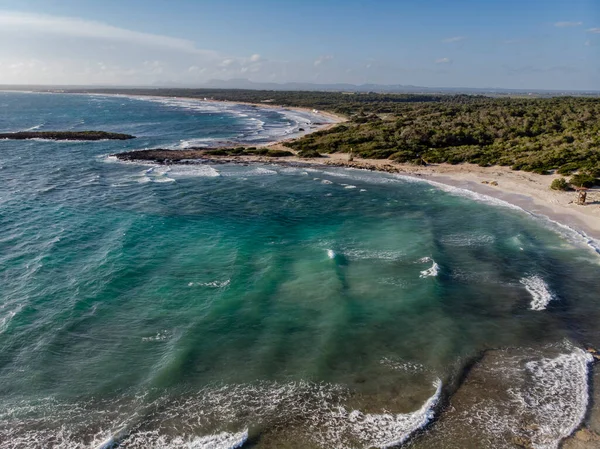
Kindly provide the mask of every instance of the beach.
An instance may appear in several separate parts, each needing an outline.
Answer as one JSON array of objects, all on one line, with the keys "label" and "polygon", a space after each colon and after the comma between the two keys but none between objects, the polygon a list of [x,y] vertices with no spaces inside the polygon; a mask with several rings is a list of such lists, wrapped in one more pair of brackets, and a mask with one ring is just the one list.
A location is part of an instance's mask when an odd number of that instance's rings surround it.
[{"label": "beach", "polygon": [[[320,158],[301,158],[296,156],[276,159],[260,156],[204,156],[219,162],[250,163],[304,164],[324,166],[332,166],[392,173],[416,177],[472,191],[508,202],[534,214],[546,216],[554,221],[581,231],[595,239],[600,239],[600,189],[596,188],[589,191],[586,205],[576,204],[577,196],[576,191],[557,191],[550,189],[550,183],[561,175],[543,175],[513,170],[508,167],[482,167],[472,164],[432,164],[425,166],[402,164],[387,159],[361,159],[355,156],[353,161],[349,161],[349,155],[344,153],[325,154]],[[269,144],[270,149],[291,150],[280,143]]]},{"label": "beach", "polygon": [[[131,448],[191,446],[229,448],[244,445],[261,448],[393,447],[454,449],[474,447],[515,448],[513,442],[553,448],[582,424],[598,433],[597,414],[587,405],[597,403],[597,389],[590,386],[593,358],[585,349],[600,347],[597,254],[587,250],[584,223],[561,220],[580,233],[546,220],[542,209],[523,193],[529,174],[468,166],[407,166],[337,154],[322,158],[276,157],[289,150],[280,140],[333,125],[317,111],[211,104],[189,100],[125,98],[112,96],[4,94],[3,100],[14,111],[5,131],[68,129],[74,132],[92,129],[131,133],[137,139],[63,142],[46,140],[5,141],[0,166],[7,177],[0,190],[4,236],[0,243],[4,287],[0,307],[0,408],[8,411],[0,422],[0,449],[7,440],[12,448],[49,447],[60,432],[63,446],[104,447],[112,442]],[[211,147],[225,155],[233,143],[252,156],[208,156]],[[500,376],[483,383],[491,370]],[[566,211],[579,209],[566,201]]]},{"label": "beach", "polygon": [[[543,175],[530,172],[513,170],[509,167],[498,166],[484,167],[470,163],[455,164],[430,164],[423,166],[396,162],[388,159],[364,159],[354,156],[351,162],[347,153],[331,153],[319,158],[282,157],[276,159],[263,156],[213,156],[203,155],[201,158],[218,162],[248,163],[303,164],[345,167],[356,169],[385,172],[417,177],[489,196],[517,206],[533,214],[546,216],[552,220],[580,231],[596,240],[600,239],[600,188],[592,188],[588,193],[586,205],[577,204],[577,193],[573,191],[557,191],[549,188],[553,180],[563,177],[557,174]],[[240,104],[253,107],[276,110],[284,114],[289,111],[323,117],[323,123],[317,123],[311,128],[262,145],[276,150],[296,152],[283,144],[314,132],[329,129],[348,120],[345,116],[326,111],[318,111],[308,108],[283,106],[267,102],[263,103],[235,102],[185,97],[160,97],[128,96],[132,98],[167,99],[233,105]]]}]

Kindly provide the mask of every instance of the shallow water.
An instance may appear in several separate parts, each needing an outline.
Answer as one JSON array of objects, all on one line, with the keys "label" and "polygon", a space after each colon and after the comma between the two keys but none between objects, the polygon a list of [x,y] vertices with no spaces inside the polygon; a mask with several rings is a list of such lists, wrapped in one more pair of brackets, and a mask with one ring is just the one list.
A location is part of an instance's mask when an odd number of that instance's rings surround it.
[{"label": "shallow water", "polygon": [[[537,362],[521,383],[523,390],[535,382],[555,391],[540,407],[574,402],[568,420],[581,422],[581,401],[586,402],[588,361],[578,370],[556,371],[550,361],[560,356],[582,361],[576,346],[599,345],[600,258],[576,236],[514,208],[407,178],[352,170],[265,166],[219,165],[160,166],[118,163],[107,157],[110,153],[156,146],[177,148],[216,141],[263,142],[294,131],[316,117],[288,117],[277,111],[172,100],[154,101],[130,98],[0,93],[0,131],[67,129],[97,129],[139,135],[129,142],[0,141],[0,405],[0,448],[16,447],[175,447],[225,448],[234,447],[382,447],[419,441],[421,429],[442,413],[445,400],[458,386],[465,366],[487,349],[513,347],[532,355],[516,362],[502,359],[509,367]],[[498,438],[510,447],[512,415],[492,396],[488,401],[502,430]],[[551,447],[566,435],[551,432],[535,438]],[[439,447],[457,447],[436,436],[436,421],[425,428]],[[542,425],[551,429],[566,416],[546,414]],[[470,440],[489,441],[483,425]],[[464,421],[448,420],[450,426],[460,429]]]}]

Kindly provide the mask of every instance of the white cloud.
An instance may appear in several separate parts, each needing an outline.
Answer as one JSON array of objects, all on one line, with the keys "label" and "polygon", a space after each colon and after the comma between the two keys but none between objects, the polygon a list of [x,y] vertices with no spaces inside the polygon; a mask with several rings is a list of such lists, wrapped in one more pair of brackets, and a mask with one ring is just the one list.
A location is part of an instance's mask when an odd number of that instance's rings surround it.
[{"label": "white cloud", "polygon": [[596,34],[600,34],[600,28],[590,28],[592,29],[588,29],[587,32]]},{"label": "white cloud", "polygon": [[314,62],[314,66],[317,67],[325,63],[334,59],[335,58],[331,55],[321,55],[323,56],[319,56]]},{"label": "white cloud", "polygon": [[452,63],[452,60],[446,57],[442,58],[440,58],[436,60],[435,61],[436,64],[447,64]]},{"label": "white cloud", "polygon": [[562,28],[569,27],[575,27],[580,26],[584,23],[581,22],[567,21],[562,21],[554,23],[555,28],[556,27]]},{"label": "white cloud", "polygon": [[464,36],[456,36],[452,37],[446,38],[441,41],[444,43],[453,43],[462,41],[466,39],[466,37]]},{"label": "white cloud", "polygon": [[94,39],[109,41],[122,41],[150,47],[160,47],[195,54],[216,55],[216,52],[196,48],[192,41],[154,34],[139,32],[117,27],[102,23],[75,18],[2,11],[0,11],[0,28],[4,31],[15,31],[38,34]]},{"label": "white cloud", "polygon": [[261,55],[259,54],[253,54],[250,58],[250,62],[254,62],[254,63],[262,61]]}]

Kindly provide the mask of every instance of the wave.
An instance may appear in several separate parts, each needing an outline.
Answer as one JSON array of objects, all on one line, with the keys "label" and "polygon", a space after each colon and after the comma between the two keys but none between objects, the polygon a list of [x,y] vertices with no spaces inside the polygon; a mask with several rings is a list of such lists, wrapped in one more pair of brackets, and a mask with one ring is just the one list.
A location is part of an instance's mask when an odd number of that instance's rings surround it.
[{"label": "wave", "polygon": [[441,190],[454,195],[468,198],[480,202],[514,210],[524,213],[542,222],[548,227],[561,235],[568,240],[586,244],[591,249],[600,256],[600,241],[594,239],[588,236],[585,232],[577,230],[569,226],[556,221],[545,215],[532,212],[521,207],[503,200],[494,197],[469,190],[452,186],[435,181],[424,179],[419,179],[405,175],[393,175],[399,178],[410,180],[412,182],[424,182],[434,186]]},{"label": "wave", "polygon": [[545,310],[550,302],[556,298],[549,288],[547,284],[540,276],[534,275],[521,279],[520,281],[533,298],[530,304],[530,310],[539,311]]},{"label": "wave", "polygon": [[228,279],[224,281],[214,281],[202,283],[198,283],[190,282],[188,284],[189,287],[197,286],[201,287],[222,288],[226,287],[230,284],[230,280]]},{"label": "wave", "polygon": [[0,334],[4,333],[8,328],[9,325],[12,320],[17,314],[21,309],[21,307],[20,307],[15,310],[8,311],[4,316],[0,317]]},{"label": "wave", "polygon": [[525,366],[534,386],[515,394],[515,401],[525,403],[535,417],[540,427],[531,439],[535,447],[541,449],[553,449],[558,448],[560,441],[568,436],[578,428],[585,416],[589,400],[588,374],[589,366],[593,361],[593,356],[589,353],[576,347],[571,353],[561,354],[552,358],[544,358],[527,362]]},{"label": "wave", "polygon": [[563,343],[560,348],[552,348],[550,352],[559,352],[552,355],[544,355],[538,352],[509,357],[491,367],[501,378],[501,386],[506,389],[506,404],[485,404],[483,408],[475,413],[475,420],[485,417],[485,426],[497,437],[506,438],[507,434],[513,434],[535,449],[558,449],[562,440],[572,434],[579,426],[585,417],[589,401],[589,387],[588,383],[589,367],[593,360],[593,356],[587,352],[568,343]]},{"label": "wave", "polygon": [[598,255],[600,255],[600,241],[589,236],[586,233],[554,220],[545,215],[529,211],[521,207],[506,201],[491,196],[466,189],[453,186],[436,181],[403,174],[388,174],[383,173],[371,174],[361,174],[365,170],[353,168],[344,168],[340,170],[334,170],[312,169],[313,172],[327,173],[328,175],[348,178],[373,184],[381,184],[405,182],[412,183],[429,184],[447,193],[490,205],[511,209],[525,214],[538,220],[548,228],[558,233],[568,240],[577,244],[581,245],[582,243]]},{"label": "wave", "polygon": [[[183,109],[204,114],[214,114],[230,116],[237,119],[242,127],[238,134],[229,140],[258,144],[270,142],[305,134],[315,129],[321,125],[334,122],[330,117],[313,112],[275,107],[264,108],[259,105],[251,105],[239,103],[212,101],[205,99],[177,98],[128,95],[115,95],[141,101],[148,101],[158,103],[167,108]],[[208,143],[214,144],[215,139],[190,139],[179,144],[180,149],[190,146],[202,146]]]},{"label": "wave", "polygon": [[432,267],[426,270],[421,271],[419,278],[436,277],[439,273],[440,268],[439,266],[436,262],[431,259],[429,260],[433,263]]},{"label": "wave", "polygon": [[175,177],[218,177],[222,175],[213,167],[209,165],[176,165],[171,168],[170,174]]},{"label": "wave", "polygon": [[41,124],[36,125],[29,128],[24,129],[23,131],[32,131],[37,130],[45,126],[45,123],[41,123]]},{"label": "wave", "polygon": [[443,236],[440,240],[441,243],[452,246],[484,246],[489,245],[494,243],[495,239],[494,235],[476,234],[472,234],[455,234]]},{"label": "wave", "polygon": [[365,443],[367,447],[376,447],[382,449],[392,448],[400,445],[406,442],[415,432],[428,424],[434,418],[434,408],[438,405],[442,390],[442,383],[439,379],[434,382],[435,392],[422,406],[420,409],[414,412],[405,414],[363,414],[358,411],[354,411],[349,414],[346,419],[350,426],[352,434]]},{"label": "wave", "polygon": [[246,442],[248,438],[248,429],[237,433],[224,432],[198,437],[172,437],[160,434],[153,431],[139,432],[125,438],[118,434],[109,437],[93,449],[110,449],[118,446],[121,440],[126,439],[128,448],[161,449],[234,449],[241,448]]},{"label": "wave", "polygon": [[[221,449],[242,447],[247,440],[249,427],[279,429],[270,438],[288,438],[289,423],[294,422],[293,435],[321,448],[342,447],[355,447],[358,441],[365,447],[388,448],[406,441],[416,431],[424,426],[432,419],[441,394],[442,382],[438,380],[433,384],[434,392],[417,410],[406,413],[364,413],[359,410],[346,408],[345,403],[353,393],[341,385],[304,382],[213,385],[197,392],[171,399],[163,397],[144,403],[146,395],[136,395],[133,401],[118,400],[92,401],[88,403],[59,403],[51,399],[5,407],[0,413],[0,442],[11,441],[9,447],[0,443],[0,448],[19,449],[33,447],[82,447],[105,448],[116,446],[131,448],[192,448]],[[246,429],[238,432],[213,432],[206,436],[204,429],[225,429]],[[109,433],[102,428],[120,429]],[[122,416],[128,416],[124,424]]]},{"label": "wave", "polygon": [[400,260],[404,258],[406,254],[404,251],[394,250],[370,250],[352,249],[344,250],[344,254],[350,259],[361,260],[387,260],[389,261]]}]

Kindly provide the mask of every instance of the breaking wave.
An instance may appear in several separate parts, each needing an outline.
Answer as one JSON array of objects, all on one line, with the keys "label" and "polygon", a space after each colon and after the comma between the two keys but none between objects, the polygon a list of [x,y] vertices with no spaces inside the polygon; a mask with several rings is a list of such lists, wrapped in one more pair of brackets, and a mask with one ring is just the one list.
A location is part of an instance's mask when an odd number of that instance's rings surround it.
[{"label": "breaking wave", "polygon": [[[175,399],[160,398],[148,404],[143,404],[143,396],[128,404],[122,401],[97,403],[65,404],[49,400],[36,404],[18,404],[0,413],[0,448],[23,448],[52,446],[56,448],[78,447],[107,448],[117,445],[123,448],[186,448],[225,449],[242,447],[248,438],[248,426],[275,427],[283,431],[281,438],[286,438],[286,427],[292,422],[290,433],[307,440],[322,448],[344,448],[367,447],[388,448],[402,443],[432,419],[441,394],[442,382],[436,379],[433,386],[436,391],[417,410],[407,413],[366,413],[345,407],[344,403],[353,393],[340,385],[303,382],[283,383],[264,382],[254,385],[243,384],[215,386]],[[203,429],[220,428],[246,429],[238,432],[219,431],[206,433]],[[121,417],[130,416],[124,423]],[[127,410],[136,410],[127,416]]]},{"label": "breaking wave", "polygon": [[432,277],[436,277],[439,273],[440,268],[438,264],[434,261],[432,260],[427,260],[433,262],[433,265],[429,269],[421,271],[420,274],[420,278]]},{"label": "breaking wave", "polygon": [[539,311],[545,310],[549,303],[555,298],[554,294],[550,291],[546,282],[539,276],[535,275],[521,279],[521,285],[522,283],[533,298],[530,304],[530,310]]}]

